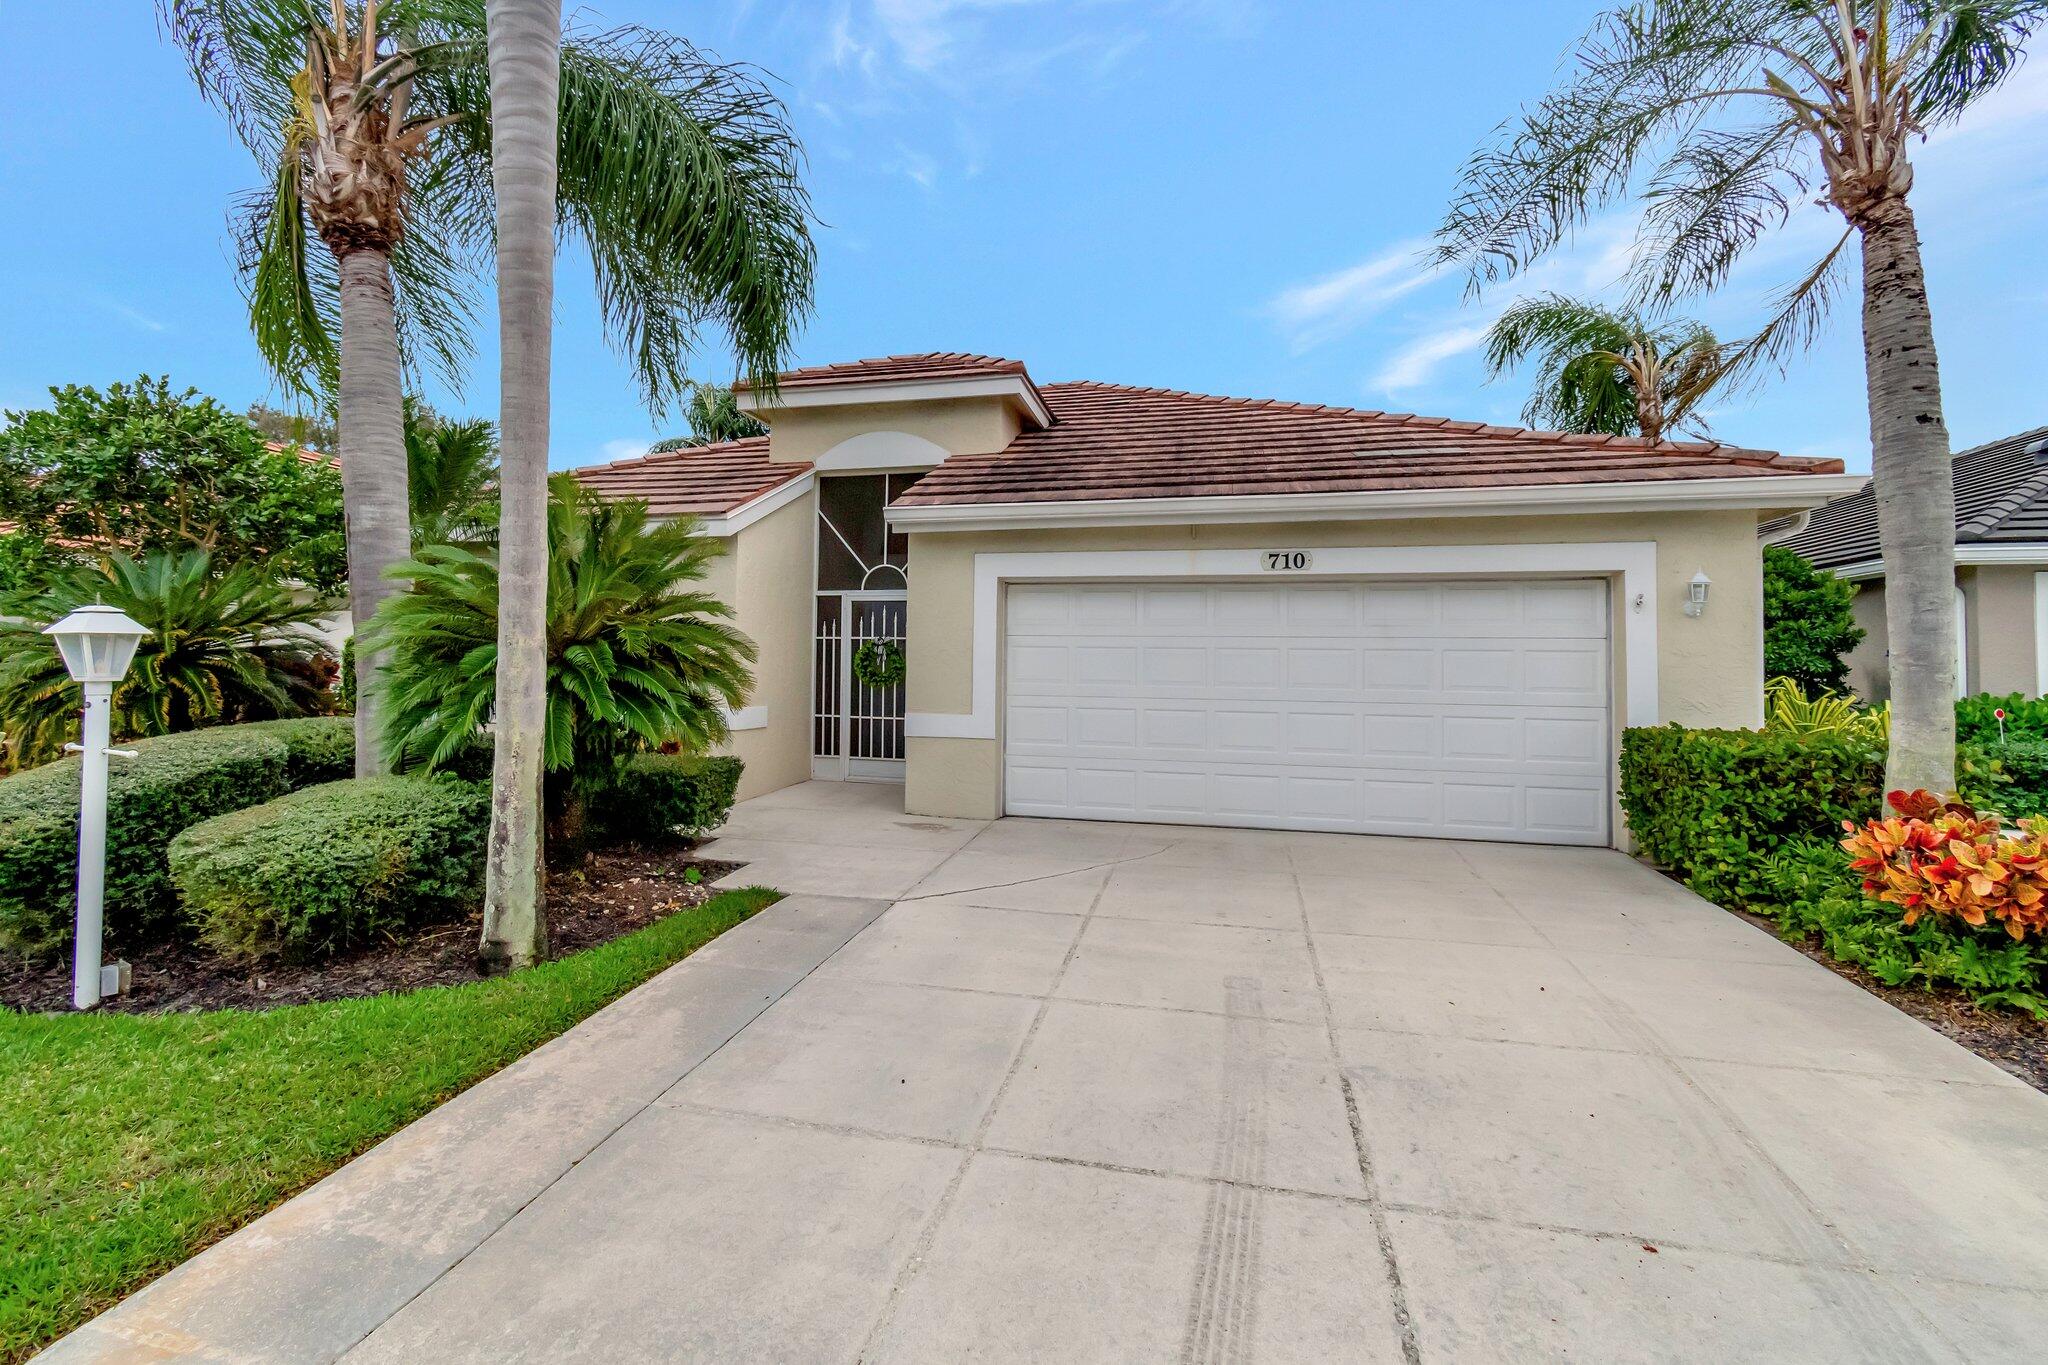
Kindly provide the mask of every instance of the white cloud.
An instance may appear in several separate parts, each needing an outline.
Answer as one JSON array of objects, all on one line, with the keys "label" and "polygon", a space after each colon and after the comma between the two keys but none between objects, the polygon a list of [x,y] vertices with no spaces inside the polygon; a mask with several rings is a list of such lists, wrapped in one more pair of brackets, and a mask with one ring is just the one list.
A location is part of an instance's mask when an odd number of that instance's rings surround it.
[{"label": "white cloud", "polygon": [[1484,341],[1491,323],[1490,317],[1486,323],[1446,326],[1419,337],[1398,349],[1372,376],[1370,383],[1375,390],[1391,394],[1420,387],[1427,382],[1444,362],[1479,347]]},{"label": "white cloud", "polygon": [[603,463],[634,458],[646,454],[652,442],[647,437],[638,438],[619,438],[606,441],[601,448],[601,452],[596,463]]},{"label": "white cloud", "polygon": [[170,328],[167,323],[129,305],[107,298],[95,300],[102,309],[141,330],[156,333],[166,332]]},{"label": "white cloud", "polygon": [[905,176],[926,190],[933,190],[936,186],[939,174],[939,163],[930,154],[899,144],[895,156],[886,164],[886,169]]},{"label": "white cloud", "polygon": [[1281,291],[1268,304],[1266,310],[1288,336],[1293,350],[1298,354],[1349,333],[1388,304],[1430,283],[1437,271],[1420,259],[1427,241],[1417,238],[1400,242],[1355,265]]}]

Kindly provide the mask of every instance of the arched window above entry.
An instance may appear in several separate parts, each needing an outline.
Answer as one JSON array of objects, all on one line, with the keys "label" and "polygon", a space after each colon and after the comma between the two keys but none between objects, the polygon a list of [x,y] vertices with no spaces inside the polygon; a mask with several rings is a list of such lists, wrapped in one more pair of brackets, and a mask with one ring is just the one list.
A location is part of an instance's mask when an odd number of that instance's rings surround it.
[{"label": "arched window above entry", "polygon": [[814,468],[821,472],[887,471],[931,468],[947,460],[949,451],[930,440],[902,431],[871,431],[846,439],[825,452],[814,461]]}]

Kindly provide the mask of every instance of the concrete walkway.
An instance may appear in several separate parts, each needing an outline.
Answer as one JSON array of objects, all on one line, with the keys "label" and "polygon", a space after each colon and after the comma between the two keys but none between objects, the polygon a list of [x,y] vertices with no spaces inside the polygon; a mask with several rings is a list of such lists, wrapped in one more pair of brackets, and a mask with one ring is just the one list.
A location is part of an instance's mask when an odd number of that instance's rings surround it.
[{"label": "concrete walkway", "polygon": [[130,1300],[51,1351],[51,1359],[1055,1361],[2029,1360],[2048,1337],[2048,1099],[1752,928],[1613,852],[1136,826],[904,817],[894,788],[810,784],[745,804],[712,851],[793,896]]}]

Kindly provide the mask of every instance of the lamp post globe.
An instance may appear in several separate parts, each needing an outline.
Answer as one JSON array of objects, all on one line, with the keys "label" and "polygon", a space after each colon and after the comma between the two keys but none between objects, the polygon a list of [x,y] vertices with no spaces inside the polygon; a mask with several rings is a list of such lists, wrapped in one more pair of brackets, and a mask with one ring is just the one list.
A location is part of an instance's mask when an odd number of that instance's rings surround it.
[{"label": "lamp post globe", "polygon": [[65,747],[82,755],[73,1000],[75,1009],[88,1009],[98,1004],[103,996],[102,955],[107,773],[112,687],[127,674],[141,640],[151,632],[115,607],[96,605],[79,608],[43,632],[53,638],[69,675],[80,684],[84,695],[81,743]]}]

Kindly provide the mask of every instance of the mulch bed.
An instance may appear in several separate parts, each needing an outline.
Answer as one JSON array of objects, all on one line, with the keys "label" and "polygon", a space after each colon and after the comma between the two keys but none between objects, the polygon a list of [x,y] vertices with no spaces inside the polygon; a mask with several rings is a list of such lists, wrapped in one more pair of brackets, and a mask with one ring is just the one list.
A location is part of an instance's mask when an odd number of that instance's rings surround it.
[{"label": "mulch bed", "polygon": [[[131,991],[102,1002],[102,1012],[151,1013],[229,1008],[249,1010],[406,991],[479,980],[474,957],[480,931],[480,913],[461,922],[425,928],[414,935],[316,964],[229,962],[200,946],[160,945],[109,953],[127,958],[132,968]],[[551,951],[558,956],[592,948],[711,898],[710,883],[742,865],[694,857],[688,845],[622,845],[594,853],[578,866],[549,870],[547,910]],[[68,958],[58,963],[0,959],[0,1007],[29,1012],[69,1011],[72,970]],[[686,880],[691,866],[700,872],[697,884]]]},{"label": "mulch bed", "polygon": [[[2048,1026],[2022,1013],[1979,1009],[1966,995],[1953,989],[1890,986],[1859,967],[1830,958],[1814,941],[1785,940],[1810,958],[2038,1089],[2048,1093]],[[1731,912],[1781,939],[1773,920],[1738,910]]]}]

